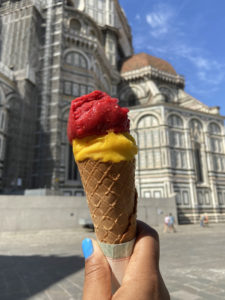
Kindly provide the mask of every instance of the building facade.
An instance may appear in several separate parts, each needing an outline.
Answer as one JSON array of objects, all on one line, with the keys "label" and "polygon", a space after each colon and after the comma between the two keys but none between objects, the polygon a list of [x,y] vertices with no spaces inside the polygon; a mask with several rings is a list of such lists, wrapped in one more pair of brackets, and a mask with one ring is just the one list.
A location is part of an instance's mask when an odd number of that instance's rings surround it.
[{"label": "building facade", "polygon": [[122,80],[120,84],[119,93],[121,104],[130,106],[131,132],[136,139],[139,147],[139,151],[137,156],[136,185],[140,196],[146,198],[166,198],[176,195],[179,223],[198,222],[200,214],[207,213],[212,221],[218,222],[224,220],[225,188],[225,137],[224,118],[219,113],[219,107],[208,107],[184,91],[184,78],[178,74],[168,62],[144,53],[140,53],[129,58],[123,63],[121,71]]},{"label": "building facade", "polygon": [[120,104],[130,108],[131,132],[137,140],[139,151],[137,157],[136,184],[139,195],[146,198],[168,198],[176,195],[180,223],[197,222],[200,214],[206,212],[214,222],[225,220],[225,139],[224,118],[220,115],[217,107],[211,108],[184,92],[185,81],[168,62],[145,53],[133,54],[131,31],[124,13],[117,0],[74,0],[62,1],[26,0],[16,1],[2,0],[0,7],[0,182],[2,193],[21,193],[26,189],[36,189],[47,188],[66,195],[80,195],[84,193],[66,133],[67,121],[71,100],[83,94],[99,89],[119,98]]}]

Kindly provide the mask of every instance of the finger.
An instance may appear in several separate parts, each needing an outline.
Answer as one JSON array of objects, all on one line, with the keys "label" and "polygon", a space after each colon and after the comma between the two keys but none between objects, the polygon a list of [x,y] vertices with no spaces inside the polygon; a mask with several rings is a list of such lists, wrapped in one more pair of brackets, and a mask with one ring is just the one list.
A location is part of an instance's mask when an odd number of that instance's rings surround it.
[{"label": "finger", "polygon": [[123,299],[136,299],[136,295],[139,295],[142,300],[149,299],[166,300],[170,299],[168,291],[164,283],[159,270],[159,240],[158,233],[152,228],[146,224],[138,220],[137,227],[137,237],[133,252],[124,277],[121,288],[115,295],[115,300],[118,298],[123,297]]},{"label": "finger", "polygon": [[[136,244],[134,250],[134,257],[135,261],[139,261],[140,266],[137,269],[142,270],[139,268],[144,268],[145,274],[151,278],[151,284],[147,287],[149,287],[150,293],[154,294],[154,299],[163,300],[169,300],[170,296],[159,270],[160,247],[159,236],[156,230],[149,226],[145,223],[141,221],[137,221],[137,237]],[[148,282],[147,277],[143,276],[144,280]],[[139,274],[140,278],[142,276]]]},{"label": "finger", "polygon": [[144,277],[148,278],[153,275],[158,274],[159,270],[159,240],[158,233],[152,228],[146,224],[138,220],[137,225],[137,239],[134,248],[124,279],[125,280],[135,279],[138,275],[140,279]]},{"label": "finger", "polygon": [[89,239],[85,239],[82,243],[82,247],[85,258],[85,276],[84,285],[83,300],[88,300],[92,299],[101,300],[106,300],[111,299],[111,274],[109,266],[106,259],[103,254],[96,241]]}]

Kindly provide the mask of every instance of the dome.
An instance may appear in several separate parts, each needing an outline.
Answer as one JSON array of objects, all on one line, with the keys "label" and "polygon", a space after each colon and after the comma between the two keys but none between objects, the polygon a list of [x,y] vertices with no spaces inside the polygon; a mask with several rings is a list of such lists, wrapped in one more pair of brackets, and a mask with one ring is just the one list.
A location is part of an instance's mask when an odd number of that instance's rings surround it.
[{"label": "dome", "polygon": [[127,72],[139,69],[148,66],[150,66],[162,71],[169,73],[173,75],[177,75],[176,71],[175,70],[170,63],[160,58],[156,57],[153,56],[146,53],[139,53],[127,58],[123,63],[121,69],[121,73]]}]

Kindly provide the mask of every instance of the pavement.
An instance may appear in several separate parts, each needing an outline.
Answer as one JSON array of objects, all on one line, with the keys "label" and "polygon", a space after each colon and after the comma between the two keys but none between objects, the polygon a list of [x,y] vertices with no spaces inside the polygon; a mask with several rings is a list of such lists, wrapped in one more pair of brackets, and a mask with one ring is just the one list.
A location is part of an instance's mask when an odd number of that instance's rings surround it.
[{"label": "pavement", "polygon": [[[81,229],[76,229],[72,230],[62,230],[31,232],[10,232],[0,233],[0,300],[78,300],[82,299],[82,294],[84,271],[84,261],[81,250],[81,241],[86,237],[94,237],[93,232],[88,232]],[[201,228],[197,225],[189,225],[177,226],[177,233],[163,233],[161,228],[156,228],[160,234],[161,252],[160,266],[162,275],[169,290],[171,296],[171,300],[214,300],[225,299],[225,224],[213,224],[206,228]]]},{"label": "pavement", "polygon": [[187,225],[179,226],[177,233],[160,234],[161,246],[161,258],[160,262],[162,275],[170,292],[171,300],[214,300],[225,299],[225,224],[221,224],[217,225],[212,225],[207,228],[200,228],[200,226],[192,225]]}]

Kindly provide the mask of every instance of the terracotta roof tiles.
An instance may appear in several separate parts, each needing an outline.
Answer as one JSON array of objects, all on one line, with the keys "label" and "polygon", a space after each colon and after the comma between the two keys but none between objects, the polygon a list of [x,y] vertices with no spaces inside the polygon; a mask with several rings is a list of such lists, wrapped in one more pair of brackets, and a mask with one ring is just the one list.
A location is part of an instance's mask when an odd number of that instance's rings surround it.
[{"label": "terracotta roof tiles", "polygon": [[142,68],[146,66],[151,66],[161,71],[163,71],[169,73],[173,75],[177,75],[176,71],[175,70],[170,63],[160,58],[156,57],[153,56],[146,53],[139,53],[127,58],[123,63],[121,69],[121,73],[127,72],[135,70]]}]

